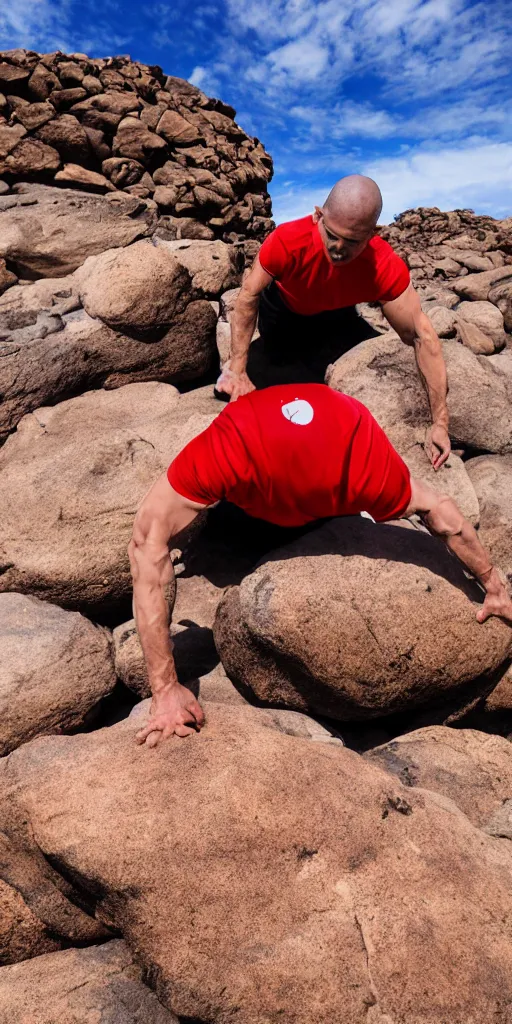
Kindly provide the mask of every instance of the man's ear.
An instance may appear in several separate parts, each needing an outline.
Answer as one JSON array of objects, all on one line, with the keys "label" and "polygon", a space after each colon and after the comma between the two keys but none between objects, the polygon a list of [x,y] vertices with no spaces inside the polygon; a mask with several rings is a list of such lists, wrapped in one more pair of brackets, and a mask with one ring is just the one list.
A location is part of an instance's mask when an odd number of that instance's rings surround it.
[{"label": "man's ear", "polygon": [[314,223],[317,223],[322,219],[323,215],[323,208],[316,206],[315,207],[314,212],[312,216],[313,218]]}]

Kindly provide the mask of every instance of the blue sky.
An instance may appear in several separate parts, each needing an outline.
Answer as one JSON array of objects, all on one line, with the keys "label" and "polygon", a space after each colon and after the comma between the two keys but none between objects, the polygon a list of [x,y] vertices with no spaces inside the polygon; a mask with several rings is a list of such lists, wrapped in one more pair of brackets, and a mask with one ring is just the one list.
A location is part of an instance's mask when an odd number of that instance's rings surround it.
[{"label": "blue sky", "polygon": [[277,222],[304,215],[322,201],[333,182],[344,173],[363,172],[376,178],[384,194],[383,223],[402,210],[417,205],[436,205],[444,209],[465,206],[500,217],[512,215],[512,23],[509,0],[236,0],[156,2],[118,0],[5,0],[0,11],[0,49],[21,46],[43,51],[85,52],[94,57],[125,53],[146,63],[159,63],[167,73],[182,76],[235,106],[241,127],[260,138],[275,159],[275,176],[270,188]]}]

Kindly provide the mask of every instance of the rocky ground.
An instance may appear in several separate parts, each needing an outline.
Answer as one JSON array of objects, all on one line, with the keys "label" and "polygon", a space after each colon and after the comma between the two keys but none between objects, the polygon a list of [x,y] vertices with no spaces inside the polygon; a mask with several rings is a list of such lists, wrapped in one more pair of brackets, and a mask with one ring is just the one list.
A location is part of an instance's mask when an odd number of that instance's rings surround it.
[{"label": "rocky ground", "polygon": [[[172,631],[180,680],[199,694],[208,718],[202,734],[149,751],[135,746],[133,735],[148,709],[148,687],[134,622],[126,547],[138,501],[175,454],[220,411],[211,387],[229,345],[229,321],[244,267],[272,222],[266,189],[271,165],[259,142],[242,136],[231,109],[177,79],[128,60],[17,52],[0,55],[0,350],[1,430],[0,549],[0,1024],[433,1024],[510,1024],[512,1020],[512,845],[512,632],[501,621],[475,622],[481,591],[416,521],[377,526],[359,518],[291,532],[252,522],[228,506],[212,510],[172,552],[177,581]],[[370,337],[329,367],[327,383],[366,402],[413,470],[454,496],[512,581],[512,235],[510,222],[426,209],[408,212],[381,231],[403,255],[444,345],[454,454],[436,477],[422,451],[429,414],[412,356],[372,306],[360,307]]]}]

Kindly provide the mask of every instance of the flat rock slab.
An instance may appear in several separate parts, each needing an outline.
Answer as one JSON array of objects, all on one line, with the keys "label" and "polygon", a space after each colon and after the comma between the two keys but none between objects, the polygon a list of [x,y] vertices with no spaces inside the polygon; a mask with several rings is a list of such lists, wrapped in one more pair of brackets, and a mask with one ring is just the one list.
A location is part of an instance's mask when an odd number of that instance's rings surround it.
[{"label": "flat rock slab", "polygon": [[116,681],[110,637],[106,630],[96,626],[81,615],[21,594],[4,592],[0,597],[0,645],[2,652],[0,675],[0,756],[5,754],[34,736],[42,733],[67,731],[82,725],[93,708],[113,690]]},{"label": "flat rock slab", "polygon": [[34,959],[0,969],[0,1024],[102,1024],[177,1024],[176,1018],[160,1004],[157,998],[143,983],[140,968],[136,965],[128,948],[122,940],[114,940],[103,945],[80,949],[71,949],[39,956]]},{"label": "flat rock slab", "polygon": [[132,721],[86,735],[42,738],[24,746],[7,759],[11,793],[40,850],[68,875],[83,895],[95,893],[97,916],[118,928],[148,974],[160,1002],[180,1019],[225,1024],[237,1015],[244,1024],[279,1021],[283,1024],[361,1024],[371,1013],[376,1021],[446,1020],[487,1024],[512,997],[512,954],[508,924],[512,908],[510,888],[511,848],[478,830],[439,795],[412,788],[341,746],[288,736],[267,725],[258,709],[209,705],[205,730],[185,741],[170,741],[152,751],[135,746]]},{"label": "flat rock slab", "polygon": [[478,497],[481,510],[481,518],[479,534],[481,541],[488,549],[494,562],[512,579],[512,455],[487,455],[471,459],[465,465]]},{"label": "flat rock slab", "polygon": [[228,590],[218,608],[214,631],[216,645],[227,673],[240,686],[249,688],[262,700],[302,711],[311,710],[344,721],[378,717],[418,707],[444,708],[446,716],[491,689],[512,648],[512,630],[495,617],[482,626],[475,619],[482,591],[466,578],[460,566],[439,541],[419,531],[371,523],[357,516],[330,521],[272,554],[238,586]]},{"label": "flat rock slab", "polygon": [[151,235],[156,225],[156,215],[143,200],[115,192],[111,198],[89,193],[40,185],[22,185],[19,194],[0,197],[0,256],[10,261],[18,276],[29,278],[65,276],[81,265],[87,257],[114,247],[126,246],[138,239]]},{"label": "flat rock slab", "polygon": [[113,391],[93,391],[52,407],[43,408],[25,417],[0,452],[0,462],[3,484],[0,496],[0,590],[31,593],[68,607],[90,609],[107,606],[132,592],[127,550],[134,517],[140,500],[185,444],[209,425],[220,410],[209,386],[180,396],[174,387],[162,383],[128,384]]}]

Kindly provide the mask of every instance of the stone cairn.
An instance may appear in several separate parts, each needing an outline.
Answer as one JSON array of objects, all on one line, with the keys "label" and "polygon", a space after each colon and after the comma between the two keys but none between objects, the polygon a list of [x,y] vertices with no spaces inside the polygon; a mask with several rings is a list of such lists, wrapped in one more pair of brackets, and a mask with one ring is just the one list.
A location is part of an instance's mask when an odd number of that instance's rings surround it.
[{"label": "stone cairn", "polygon": [[58,52],[40,55],[32,51],[14,50],[0,53],[0,176],[9,186],[20,181],[37,181],[102,193],[121,190],[156,203],[166,238],[224,239],[229,242],[264,237],[272,227],[270,198],[266,189],[272,175],[272,161],[257,138],[251,138],[235,123],[235,109],[219,100],[210,98],[183,79],[165,75],[160,67],[134,62],[127,56],[93,60],[80,53],[68,55]]}]

